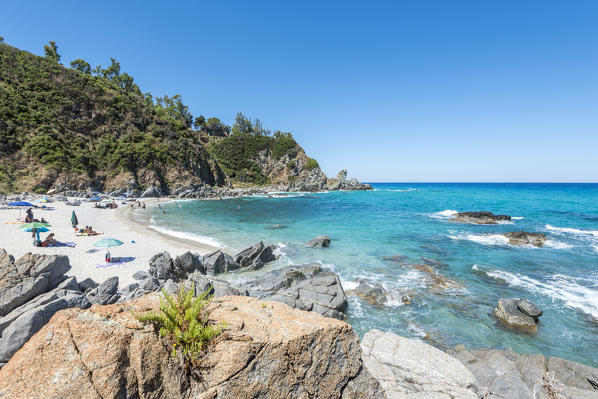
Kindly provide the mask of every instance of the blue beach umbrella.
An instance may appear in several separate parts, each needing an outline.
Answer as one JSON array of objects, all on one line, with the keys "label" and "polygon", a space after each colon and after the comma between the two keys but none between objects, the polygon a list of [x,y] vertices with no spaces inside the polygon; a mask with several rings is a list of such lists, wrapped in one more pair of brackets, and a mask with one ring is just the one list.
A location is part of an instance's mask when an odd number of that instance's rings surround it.
[{"label": "blue beach umbrella", "polygon": [[89,199],[93,201],[97,201],[101,200],[101,198],[96,196],[97,197],[92,197]]},{"label": "blue beach umbrella", "polygon": [[36,206],[30,203],[25,201],[17,201],[15,202],[8,203],[9,206],[24,206],[31,207]]}]

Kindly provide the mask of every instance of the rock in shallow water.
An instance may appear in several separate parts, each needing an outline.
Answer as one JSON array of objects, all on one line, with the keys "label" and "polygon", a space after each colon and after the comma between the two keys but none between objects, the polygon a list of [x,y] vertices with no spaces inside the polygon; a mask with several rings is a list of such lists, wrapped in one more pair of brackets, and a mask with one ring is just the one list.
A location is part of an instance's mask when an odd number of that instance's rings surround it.
[{"label": "rock in shallow water", "polygon": [[[501,298],[493,312],[494,316],[502,322],[507,325],[523,331],[533,332],[537,331],[537,319],[542,312],[527,300],[521,300],[518,298]],[[520,302],[526,311],[534,314],[538,314],[538,316],[533,317],[520,310],[519,306]]]},{"label": "rock in shallow water", "polygon": [[542,233],[530,233],[522,231],[503,233],[503,235],[509,239],[509,244],[514,245],[532,245],[538,247],[542,247],[547,240],[548,240],[546,235]]},{"label": "rock in shallow water", "polygon": [[464,223],[487,224],[495,224],[501,221],[511,221],[511,216],[507,215],[495,215],[491,212],[480,211],[482,212],[460,212],[456,214],[453,220]]},{"label": "rock in shallow water", "polygon": [[321,235],[314,238],[305,244],[306,247],[329,247],[331,241],[330,237],[323,235]]}]

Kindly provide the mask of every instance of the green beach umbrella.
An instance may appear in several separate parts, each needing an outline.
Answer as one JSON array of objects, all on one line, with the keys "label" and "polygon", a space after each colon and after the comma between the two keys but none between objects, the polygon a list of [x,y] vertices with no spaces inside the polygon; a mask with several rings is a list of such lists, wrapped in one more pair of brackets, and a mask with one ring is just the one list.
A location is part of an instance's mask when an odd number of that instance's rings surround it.
[{"label": "green beach umbrella", "polygon": [[32,222],[34,223],[28,223],[21,226],[20,225],[20,229],[26,232],[30,232],[34,229],[36,229],[40,232],[45,232],[49,231],[50,224],[46,223],[36,222]]},{"label": "green beach umbrella", "polygon": [[110,247],[119,246],[123,244],[123,242],[117,239],[113,238],[105,238],[98,241],[93,244],[92,245],[96,247]]},{"label": "green beach umbrella", "polygon": [[72,211],[71,222],[73,227],[75,227],[79,224],[78,221],[77,217],[74,211]]}]

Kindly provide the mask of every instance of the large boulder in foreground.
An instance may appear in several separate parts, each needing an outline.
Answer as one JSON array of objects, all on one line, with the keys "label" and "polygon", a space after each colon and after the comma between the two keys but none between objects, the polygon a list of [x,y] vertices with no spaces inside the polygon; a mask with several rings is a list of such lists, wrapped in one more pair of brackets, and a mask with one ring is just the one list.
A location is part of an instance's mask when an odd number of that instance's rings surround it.
[{"label": "large boulder in foreground", "polygon": [[201,381],[180,379],[178,369],[172,365],[169,352],[151,326],[140,324],[131,313],[155,310],[158,305],[158,294],[150,294],[132,302],[92,307],[87,310],[70,309],[60,312],[21,349],[0,372],[0,397],[21,398],[159,398],[302,398],[384,398],[378,384],[362,366],[358,337],[349,325],[341,321],[322,317],[316,313],[298,311],[280,303],[264,302],[248,297],[227,297],[216,299],[207,307],[212,322],[226,322],[226,332],[214,344],[204,360],[201,370]]},{"label": "large boulder in foreground", "polygon": [[485,224],[496,224],[502,221],[510,221],[512,216],[506,215],[495,215],[491,212],[480,211],[478,212],[460,212],[455,215],[453,220],[464,223]]},{"label": "large boulder in foreground", "polygon": [[365,367],[373,377],[377,379],[385,392],[388,398],[415,399],[478,399],[475,389],[476,380],[472,373],[458,360],[446,353],[422,342],[375,330],[371,330],[364,336],[361,344],[362,350],[362,359]]}]

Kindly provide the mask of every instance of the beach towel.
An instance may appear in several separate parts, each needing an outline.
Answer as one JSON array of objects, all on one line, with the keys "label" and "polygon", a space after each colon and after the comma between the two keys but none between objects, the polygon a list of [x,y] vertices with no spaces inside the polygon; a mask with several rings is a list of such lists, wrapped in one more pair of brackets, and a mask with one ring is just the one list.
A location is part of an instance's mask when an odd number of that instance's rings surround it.
[{"label": "beach towel", "polygon": [[101,264],[97,264],[95,268],[104,268],[112,266],[121,265],[132,261],[136,259],[133,257],[116,257],[110,262],[106,262]]},{"label": "beach towel", "polygon": [[102,232],[98,232],[100,233],[87,234],[89,233],[79,233],[75,235],[77,236],[95,236],[100,235],[105,233]]},{"label": "beach towel", "polygon": [[75,247],[76,245],[76,243],[72,242],[66,242],[64,243],[60,242],[58,243],[50,244],[45,247]]}]

